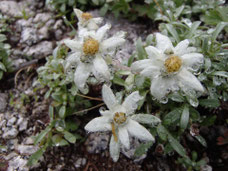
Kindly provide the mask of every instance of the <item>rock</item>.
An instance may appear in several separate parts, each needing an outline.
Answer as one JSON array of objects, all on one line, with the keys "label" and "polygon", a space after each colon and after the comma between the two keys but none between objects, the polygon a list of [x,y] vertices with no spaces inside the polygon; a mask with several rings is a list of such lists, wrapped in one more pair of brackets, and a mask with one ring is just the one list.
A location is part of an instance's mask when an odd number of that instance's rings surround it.
[{"label": "rock", "polygon": [[12,16],[13,17],[22,17],[22,12],[21,7],[17,2],[13,1],[1,1],[0,4],[0,9],[1,13]]},{"label": "rock", "polygon": [[30,155],[34,153],[38,150],[38,147],[37,146],[29,145],[18,145],[16,148],[17,151],[21,154],[26,155]]},{"label": "rock", "polygon": [[54,19],[50,19],[50,20],[46,22],[45,26],[50,27],[52,27],[54,25],[55,21]]},{"label": "rock", "polygon": [[62,27],[63,23],[63,21],[61,20],[57,20],[53,27],[54,30],[56,30]]},{"label": "rock", "polygon": [[63,31],[59,29],[54,32],[55,33],[55,37],[58,41],[59,40],[62,38],[63,32]]},{"label": "rock", "polygon": [[35,143],[34,142],[33,138],[29,137],[28,137],[24,139],[23,144],[27,145],[31,145]]},{"label": "rock", "polygon": [[14,157],[11,161],[10,159],[9,164],[8,171],[15,171],[13,170],[22,171],[27,171],[30,169],[25,165],[27,164],[27,160],[23,159],[21,156],[18,156]]},{"label": "rock", "polygon": [[23,63],[27,61],[24,59],[20,59],[22,58],[14,60],[12,62],[13,67],[16,68],[18,67]]},{"label": "rock", "polygon": [[49,31],[48,27],[44,26],[38,30],[39,38],[41,40],[50,38],[49,37]]},{"label": "rock", "polygon": [[7,147],[8,151],[14,150],[15,149],[15,145],[16,147],[18,143],[18,139],[14,138],[16,139],[11,139],[7,141]]},{"label": "rock", "polygon": [[4,112],[7,105],[8,95],[4,93],[0,93],[0,112]]},{"label": "rock", "polygon": [[18,134],[18,130],[14,128],[6,128],[8,129],[4,130],[4,133],[2,137],[4,138],[2,139],[10,139],[15,138]]},{"label": "rock", "polygon": [[135,150],[140,146],[140,143],[138,139],[136,139],[132,138],[131,141],[130,145],[131,143],[130,149],[126,149],[122,147],[121,148],[121,152],[126,156],[131,159],[134,159],[134,162],[138,162],[136,163],[142,162],[144,158],[146,158],[147,155],[146,154],[140,155],[142,156],[137,157],[133,154],[135,154]]},{"label": "rock", "polygon": [[12,117],[12,118],[8,120],[7,125],[7,126],[11,126],[16,122],[17,118],[16,117]]},{"label": "rock", "polygon": [[53,45],[52,42],[46,41],[44,41],[38,44],[33,46],[27,50],[26,48],[25,52],[28,56],[32,56],[33,58],[37,58],[47,56],[51,54],[52,54],[53,49]]},{"label": "rock", "polygon": [[25,118],[19,126],[19,131],[23,131],[27,129],[28,124],[28,120],[26,119]]},{"label": "rock", "polygon": [[77,160],[74,164],[75,167],[78,168],[79,168],[85,165],[86,163],[86,158],[81,158],[77,159]]},{"label": "rock", "polygon": [[38,42],[39,40],[37,33],[37,30],[33,28],[28,27],[24,29],[21,34],[21,38],[20,43],[25,43],[29,46],[30,46]]},{"label": "rock", "polygon": [[5,161],[6,160],[9,160],[18,155],[16,154],[18,153],[12,152],[6,156],[4,156]]},{"label": "rock", "polygon": [[44,23],[51,19],[52,17],[51,13],[41,13],[37,14],[33,20],[34,23]]},{"label": "rock", "polygon": [[32,27],[32,22],[31,21],[33,20],[29,19],[29,20],[22,19],[18,20],[17,20],[15,25],[16,27],[16,31],[20,32],[24,29],[22,28],[28,27]]},{"label": "rock", "polygon": [[100,153],[100,152],[105,150],[106,148],[107,150],[109,139],[109,134],[107,133],[91,133],[87,139],[85,143],[87,150],[90,153]]},{"label": "rock", "polygon": [[6,120],[4,118],[4,114],[0,114],[0,128],[1,128],[5,127],[6,123]]}]

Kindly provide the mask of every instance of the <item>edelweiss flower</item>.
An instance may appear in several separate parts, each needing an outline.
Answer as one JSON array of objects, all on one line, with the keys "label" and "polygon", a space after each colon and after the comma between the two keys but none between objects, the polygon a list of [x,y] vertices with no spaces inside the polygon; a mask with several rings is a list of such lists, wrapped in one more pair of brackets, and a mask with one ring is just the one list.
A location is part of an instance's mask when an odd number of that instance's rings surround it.
[{"label": "edelweiss flower", "polygon": [[77,86],[79,90],[85,93],[86,91],[86,82],[91,73],[95,76],[97,80],[102,81],[110,81],[110,73],[107,64],[105,60],[107,56],[112,56],[115,52],[117,47],[121,45],[125,42],[124,35],[125,35],[122,31],[112,37],[105,39],[106,35],[106,32],[110,29],[111,25],[107,24],[100,28],[96,31],[91,31],[85,34],[85,36],[78,40],[77,39],[71,40],[65,40],[64,42],[73,52],[67,57],[66,62],[65,69],[66,71],[73,66],[77,67],[74,76],[74,81]]},{"label": "edelweiss flower", "polygon": [[75,7],[74,11],[78,19],[78,23],[79,31],[81,31],[81,29],[86,28],[89,30],[94,30],[98,29],[98,25],[102,23],[103,19],[101,17],[95,18],[93,18],[93,17],[90,13],[84,12],[76,8]]},{"label": "edelweiss flower", "polygon": [[132,71],[138,72],[143,76],[151,78],[151,86],[150,90],[152,95],[159,100],[163,100],[168,92],[172,91],[177,91],[180,87],[186,94],[190,90],[194,90],[203,92],[204,88],[199,81],[190,71],[196,71],[203,62],[203,54],[193,52],[197,49],[192,47],[188,47],[189,43],[187,39],[182,41],[174,48],[169,38],[157,32],[156,37],[157,47],[149,46],[145,48],[148,55],[149,59],[142,60],[134,62],[131,67]]},{"label": "edelweiss flower", "polygon": [[96,118],[92,120],[85,126],[85,130],[90,132],[103,131],[112,131],[112,136],[110,142],[110,154],[113,160],[116,161],[118,160],[120,151],[120,146],[123,145],[126,149],[130,149],[130,142],[129,137],[130,135],[137,138],[141,140],[150,141],[154,141],[154,137],[150,133],[148,130],[138,123],[139,122],[147,124],[152,124],[152,126],[159,123],[160,119],[152,115],[146,114],[138,114],[134,115],[134,112],[137,108],[137,103],[142,97],[140,96],[138,91],[133,92],[126,98],[122,104],[119,104],[112,91],[108,86],[104,85],[102,88],[102,95],[103,99],[109,110],[101,110],[100,112],[102,116]]}]

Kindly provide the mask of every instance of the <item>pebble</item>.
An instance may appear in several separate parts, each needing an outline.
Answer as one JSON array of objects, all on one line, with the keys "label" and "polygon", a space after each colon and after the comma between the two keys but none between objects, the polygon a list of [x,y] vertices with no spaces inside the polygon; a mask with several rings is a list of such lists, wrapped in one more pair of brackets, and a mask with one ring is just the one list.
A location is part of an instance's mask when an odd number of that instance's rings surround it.
[{"label": "pebble", "polygon": [[12,118],[8,120],[7,125],[7,126],[11,126],[16,122],[17,118],[16,117],[12,117]]},{"label": "pebble", "polygon": [[33,46],[28,49],[27,48],[24,52],[29,56],[32,56],[33,58],[37,58],[50,55],[51,53],[52,55],[53,47],[53,43],[48,41],[42,41],[44,42],[40,42],[39,44]]},{"label": "pebble", "polygon": [[18,134],[18,130],[15,128],[6,128],[8,129],[4,130],[4,133],[2,137],[4,138],[2,139],[10,139],[15,138]]},{"label": "pebble", "polygon": [[25,43],[29,46],[30,46],[38,42],[39,39],[37,34],[37,30],[34,28],[30,27],[26,27],[26,29],[25,27],[21,34],[21,38],[20,43]]},{"label": "pebble", "polygon": [[11,161],[10,159],[9,164],[8,171],[16,171],[14,170],[21,171],[27,171],[30,169],[25,165],[27,164],[27,160],[23,159],[21,156],[18,156],[14,157]]},{"label": "pebble", "polygon": [[17,2],[13,1],[1,1],[0,4],[0,11],[4,14],[6,14],[13,17],[20,17],[22,16],[22,12],[21,7]]},{"label": "pebble", "polygon": [[75,167],[78,168],[79,168],[85,165],[87,160],[85,159],[87,158],[81,158],[77,159],[77,160],[74,164]]},{"label": "pebble", "polygon": [[41,13],[37,14],[33,20],[34,23],[39,23],[37,22],[42,23],[40,22],[44,23],[51,19],[53,16],[49,13]]},{"label": "pebble", "polygon": [[0,112],[4,112],[7,105],[8,95],[4,93],[0,93]]},{"label": "pebble", "polygon": [[38,150],[38,147],[37,146],[29,145],[18,145],[16,148],[19,153],[25,155],[30,155],[34,153]]}]

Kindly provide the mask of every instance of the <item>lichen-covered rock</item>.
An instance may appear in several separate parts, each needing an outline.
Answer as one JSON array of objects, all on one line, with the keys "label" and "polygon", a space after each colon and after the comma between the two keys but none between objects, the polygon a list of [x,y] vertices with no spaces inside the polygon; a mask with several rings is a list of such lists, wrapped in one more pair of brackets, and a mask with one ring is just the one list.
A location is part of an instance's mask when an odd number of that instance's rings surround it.
[{"label": "lichen-covered rock", "polygon": [[0,112],[4,112],[5,109],[7,105],[8,95],[4,93],[0,93]]},{"label": "lichen-covered rock", "polygon": [[22,11],[21,7],[17,2],[13,1],[0,1],[0,9],[1,13],[14,17],[22,17]]}]

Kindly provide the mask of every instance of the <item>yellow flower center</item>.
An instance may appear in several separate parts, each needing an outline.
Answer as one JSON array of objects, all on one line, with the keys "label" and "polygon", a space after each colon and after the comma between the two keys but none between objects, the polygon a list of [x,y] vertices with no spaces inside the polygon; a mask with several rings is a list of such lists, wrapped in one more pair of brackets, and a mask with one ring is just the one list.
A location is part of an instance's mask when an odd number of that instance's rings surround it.
[{"label": "yellow flower center", "polygon": [[126,114],[122,112],[116,112],[113,119],[114,119],[114,121],[118,124],[123,124],[127,119]]},{"label": "yellow flower center", "polygon": [[181,69],[182,63],[182,59],[181,61],[180,57],[173,55],[171,56],[165,60],[165,64],[164,64],[166,68],[166,71],[169,73],[171,73],[179,71],[180,67]]},{"label": "yellow flower center", "polygon": [[82,13],[82,16],[81,16],[84,20],[88,20],[92,18],[92,15],[89,13]]},{"label": "yellow flower center", "polygon": [[98,41],[92,38],[90,38],[86,40],[83,45],[83,52],[87,55],[93,55],[97,53],[99,49],[99,45]]}]

